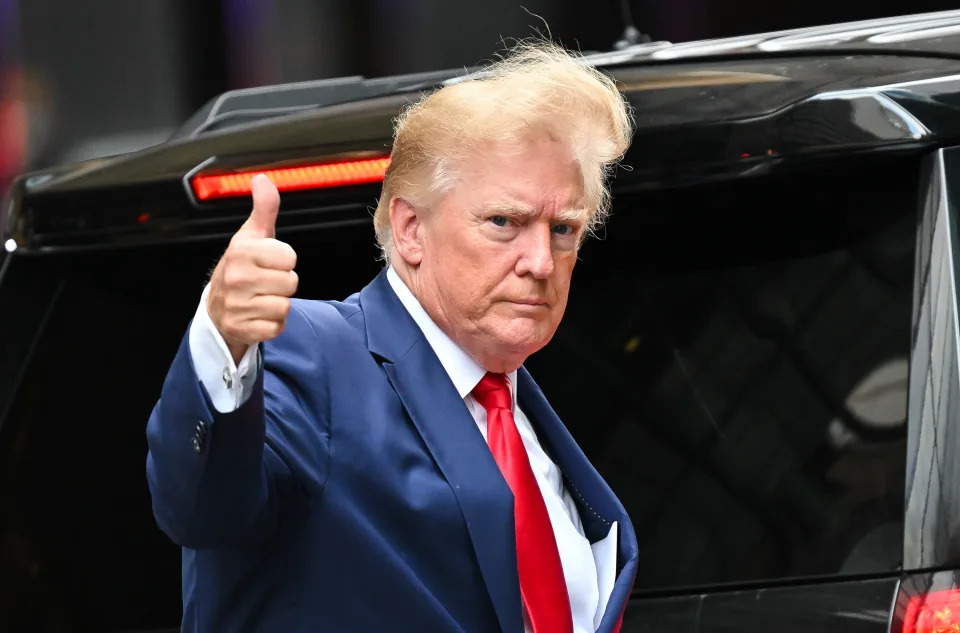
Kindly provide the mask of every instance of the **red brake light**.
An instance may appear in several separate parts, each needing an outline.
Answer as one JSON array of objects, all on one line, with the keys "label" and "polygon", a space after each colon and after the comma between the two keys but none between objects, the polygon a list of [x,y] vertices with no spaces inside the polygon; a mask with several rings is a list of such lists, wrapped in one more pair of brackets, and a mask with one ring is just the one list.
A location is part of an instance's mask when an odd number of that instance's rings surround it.
[{"label": "red brake light", "polygon": [[223,174],[201,172],[191,178],[191,186],[197,200],[202,201],[251,195],[251,180],[256,174],[265,173],[274,183],[280,192],[344,186],[378,182],[382,181],[390,161],[389,157],[354,160],[318,164],[302,165],[286,168],[252,170]]},{"label": "red brake light", "polygon": [[950,633],[960,630],[960,589],[942,590],[911,598],[907,607],[903,623],[902,633]]}]

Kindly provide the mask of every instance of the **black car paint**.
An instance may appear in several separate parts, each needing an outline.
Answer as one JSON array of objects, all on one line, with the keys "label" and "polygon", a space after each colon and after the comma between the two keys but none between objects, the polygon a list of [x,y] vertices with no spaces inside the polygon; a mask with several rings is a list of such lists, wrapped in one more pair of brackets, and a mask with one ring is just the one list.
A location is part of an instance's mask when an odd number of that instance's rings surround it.
[{"label": "black car paint", "polygon": [[899,582],[895,577],[843,582],[801,585],[793,587],[772,587],[724,592],[713,592],[651,600],[633,600],[626,613],[623,633],[767,633],[772,630],[784,633],[871,633],[888,631],[891,606],[895,599]]},{"label": "black car paint", "polygon": [[918,232],[911,368],[909,385],[908,440],[903,565],[905,569],[923,569],[957,564],[960,559],[960,490],[957,485],[960,444],[957,423],[960,418],[960,356],[958,352],[957,273],[960,269],[960,252],[957,202],[960,198],[960,148],[941,149],[926,158],[923,175],[925,180],[921,221]]}]

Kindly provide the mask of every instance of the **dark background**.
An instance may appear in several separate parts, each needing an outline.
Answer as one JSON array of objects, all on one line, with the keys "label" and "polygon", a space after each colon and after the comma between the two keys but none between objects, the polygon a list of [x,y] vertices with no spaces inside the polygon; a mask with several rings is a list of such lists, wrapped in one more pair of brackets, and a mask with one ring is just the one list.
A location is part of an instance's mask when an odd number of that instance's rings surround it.
[{"label": "dark background", "polygon": [[[164,140],[174,128],[207,100],[231,88],[359,74],[369,77],[472,65],[488,60],[509,38],[529,36],[548,23],[554,39],[583,51],[610,50],[624,29],[621,0],[566,1],[556,0],[103,0],[80,2],[57,0],[0,0],[0,184],[13,171],[133,150]],[[655,39],[677,42],[954,8],[945,0],[828,2],[824,1],[777,3],[755,0],[633,0],[629,3],[637,26]]]}]

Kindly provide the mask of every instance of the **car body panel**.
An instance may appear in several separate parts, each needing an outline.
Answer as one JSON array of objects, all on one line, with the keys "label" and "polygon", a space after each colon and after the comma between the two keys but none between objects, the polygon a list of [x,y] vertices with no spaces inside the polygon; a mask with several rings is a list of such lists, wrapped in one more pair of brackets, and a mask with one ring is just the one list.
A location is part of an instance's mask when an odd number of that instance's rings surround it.
[{"label": "car body panel", "polygon": [[923,174],[922,220],[918,232],[908,424],[907,476],[905,494],[904,569],[920,569],[948,565],[960,559],[960,488],[956,483],[960,477],[960,381],[960,339],[958,335],[957,284],[960,227],[958,223],[956,202],[960,193],[960,148],[938,150],[927,158]]},{"label": "car body panel", "polygon": [[618,51],[594,56],[594,62],[614,62],[661,61],[712,58],[720,56],[744,56],[777,53],[784,54],[813,53],[819,55],[828,54],[832,51],[841,51],[848,54],[865,52],[922,55],[932,53],[943,55],[956,54],[960,45],[960,11],[950,11],[890,17],[821,26],[805,27],[780,31],[674,44],[667,42],[652,42],[631,47]]},{"label": "car body panel", "polygon": [[777,587],[725,592],[715,592],[689,596],[632,600],[625,615],[623,633],[768,633],[773,630],[782,633],[889,633],[890,612],[900,583],[896,577],[843,582],[815,584],[794,587]]}]

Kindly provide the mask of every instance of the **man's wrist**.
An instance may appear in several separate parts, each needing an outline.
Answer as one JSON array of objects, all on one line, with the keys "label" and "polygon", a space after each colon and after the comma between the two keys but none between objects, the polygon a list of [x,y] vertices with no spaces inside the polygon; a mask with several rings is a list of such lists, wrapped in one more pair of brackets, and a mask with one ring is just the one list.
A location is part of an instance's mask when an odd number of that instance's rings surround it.
[{"label": "man's wrist", "polygon": [[250,345],[233,343],[228,341],[224,338],[225,341],[233,359],[235,366],[239,366]]},{"label": "man's wrist", "polygon": [[222,335],[210,317],[207,307],[207,297],[210,291],[209,283],[204,290],[189,332],[191,354],[197,375],[211,399],[216,410],[222,413],[236,410],[247,398],[259,367],[259,347],[255,345],[231,344]]}]

